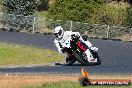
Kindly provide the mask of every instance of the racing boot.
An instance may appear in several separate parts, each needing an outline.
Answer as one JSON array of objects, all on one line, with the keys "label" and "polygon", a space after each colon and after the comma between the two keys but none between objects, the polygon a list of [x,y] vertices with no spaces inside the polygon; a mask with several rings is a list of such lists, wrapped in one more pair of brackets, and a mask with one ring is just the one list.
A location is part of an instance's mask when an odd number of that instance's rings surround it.
[{"label": "racing boot", "polygon": [[66,58],[66,65],[71,65],[77,61],[73,58]]}]

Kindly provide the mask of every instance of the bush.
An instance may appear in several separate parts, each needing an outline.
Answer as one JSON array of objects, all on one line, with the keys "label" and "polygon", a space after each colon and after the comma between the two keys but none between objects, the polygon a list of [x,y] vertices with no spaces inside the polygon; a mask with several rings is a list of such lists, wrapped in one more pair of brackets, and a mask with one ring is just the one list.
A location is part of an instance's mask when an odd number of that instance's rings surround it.
[{"label": "bush", "polygon": [[132,7],[128,7],[130,8],[127,8],[126,13],[126,18],[124,22],[124,25],[128,26],[132,28]]},{"label": "bush", "polygon": [[96,18],[98,19],[98,23],[101,24],[105,24],[113,26],[122,26],[124,22],[123,22],[125,18],[125,13],[126,9],[124,8],[117,8],[113,6],[103,5],[99,10]]},{"label": "bush", "polygon": [[4,8],[3,12],[4,10],[4,13],[10,14],[21,15],[27,16],[30,15],[34,15],[33,14],[35,10],[34,10],[36,7],[36,0],[25,0],[27,1],[23,0],[4,0],[3,4]]},{"label": "bush", "polygon": [[95,17],[94,14],[98,12],[98,7],[99,9],[101,5],[93,0],[69,0],[71,1],[67,0],[56,0],[56,2],[49,8],[48,13],[49,11],[48,17],[50,18],[62,20],[69,20],[83,22],[92,23],[96,22],[96,19],[93,18]]},{"label": "bush", "polygon": [[[23,0],[4,0],[3,3],[3,13],[4,11],[3,17],[3,21],[9,25],[12,26],[19,27],[19,29],[25,28],[29,28],[32,27],[32,24],[34,20],[33,19],[33,15],[35,11],[36,7],[37,3],[36,5],[36,0],[25,0],[27,1]],[[24,17],[27,16],[29,17]]]},{"label": "bush", "polygon": [[48,13],[48,18],[51,18],[57,20],[70,20],[74,21],[87,23],[90,24],[104,24],[111,25],[122,26],[123,24],[123,22],[125,18],[125,10],[127,9],[118,7],[107,5],[108,4],[103,4],[103,1],[105,0],[69,0],[71,1],[65,0],[56,0],[56,2],[49,8]]}]

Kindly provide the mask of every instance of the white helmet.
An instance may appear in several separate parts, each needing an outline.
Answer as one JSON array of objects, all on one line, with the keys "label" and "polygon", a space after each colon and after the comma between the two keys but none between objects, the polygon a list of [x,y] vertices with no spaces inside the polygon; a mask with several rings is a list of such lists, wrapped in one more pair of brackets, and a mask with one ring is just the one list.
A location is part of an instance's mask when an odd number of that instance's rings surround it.
[{"label": "white helmet", "polygon": [[59,26],[55,28],[54,31],[56,37],[58,38],[62,38],[64,31],[62,27],[60,26]]}]

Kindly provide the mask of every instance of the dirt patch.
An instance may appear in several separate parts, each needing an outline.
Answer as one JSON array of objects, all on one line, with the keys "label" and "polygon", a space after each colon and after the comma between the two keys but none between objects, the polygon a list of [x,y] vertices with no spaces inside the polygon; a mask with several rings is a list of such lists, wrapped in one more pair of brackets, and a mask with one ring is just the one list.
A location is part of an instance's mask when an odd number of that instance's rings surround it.
[{"label": "dirt patch", "polygon": [[132,35],[130,34],[126,34],[122,35],[120,37],[116,37],[116,39],[121,39],[123,41],[132,41]]},{"label": "dirt patch", "polygon": [[18,88],[23,87],[28,85],[28,86],[32,85],[36,86],[43,85],[45,83],[53,82],[64,81],[77,81],[78,77],[76,76],[61,76],[57,75],[59,76],[49,75],[51,76],[45,75],[0,75],[0,88]]},{"label": "dirt patch", "polygon": [[[78,82],[78,79],[80,75],[58,75],[60,74],[54,75],[19,75],[21,74],[17,75],[13,75],[3,74],[5,75],[0,75],[0,88],[20,88],[26,86],[32,86],[30,85],[34,86],[38,86],[42,85],[46,83],[48,83],[51,82],[49,83],[64,81],[69,81]],[[132,82],[132,75],[90,75],[90,77],[88,78],[93,79],[130,79]]]}]

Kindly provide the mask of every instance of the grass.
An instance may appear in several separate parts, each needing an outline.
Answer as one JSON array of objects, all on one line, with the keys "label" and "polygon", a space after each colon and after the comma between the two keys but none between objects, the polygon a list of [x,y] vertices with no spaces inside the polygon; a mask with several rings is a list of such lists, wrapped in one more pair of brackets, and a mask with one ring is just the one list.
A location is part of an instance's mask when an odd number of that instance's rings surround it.
[{"label": "grass", "polygon": [[45,18],[48,12],[46,11],[39,11],[41,12],[37,11],[36,10],[35,15],[39,17]]},{"label": "grass", "polygon": [[23,46],[12,44],[0,44],[0,66],[7,66],[18,65],[22,65],[37,64],[41,64],[50,63],[62,60],[63,59],[63,55],[62,55],[55,51],[46,49],[41,49],[33,47]]},{"label": "grass", "polygon": [[[28,86],[26,87],[23,88],[84,88],[84,87],[79,84],[79,81],[78,83],[76,82],[57,82],[59,83],[55,82],[57,83],[53,83],[43,84],[42,86],[30,87],[32,86],[29,87]],[[128,86],[107,86],[109,85],[103,86],[100,85],[96,86],[86,86],[85,88],[128,88],[132,88],[132,85]]]}]

